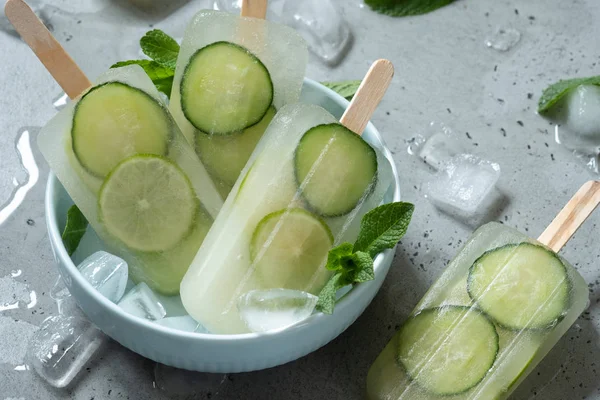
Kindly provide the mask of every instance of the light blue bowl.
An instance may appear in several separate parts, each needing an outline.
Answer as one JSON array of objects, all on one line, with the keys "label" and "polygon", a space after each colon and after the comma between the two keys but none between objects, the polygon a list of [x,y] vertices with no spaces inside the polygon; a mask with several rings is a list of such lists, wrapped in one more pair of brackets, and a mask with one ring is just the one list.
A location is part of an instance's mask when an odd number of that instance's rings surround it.
[{"label": "light blue bowl", "polygon": [[[378,256],[375,262],[375,279],[355,287],[340,299],[333,315],[315,314],[299,324],[277,333],[263,334],[215,335],[183,332],[132,316],[101,295],[81,276],[66,251],[61,239],[61,232],[64,227],[66,212],[73,202],[52,172],[48,181],[45,203],[46,218],[51,244],[60,272],[69,290],[87,316],[104,332],[124,346],[143,356],[167,365],[192,370],[223,373],[252,371],[280,365],[297,359],[327,344],[351,325],[365,309],[380,288],[392,262],[394,251],[388,250]],[[321,105],[339,119],[349,102],[331,90],[312,80],[304,79],[301,101]],[[390,152],[386,147],[380,135],[370,122],[363,135],[366,140],[385,154],[393,168],[395,180],[393,186],[386,196],[385,202],[400,201],[400,193],[398,175]]]}]

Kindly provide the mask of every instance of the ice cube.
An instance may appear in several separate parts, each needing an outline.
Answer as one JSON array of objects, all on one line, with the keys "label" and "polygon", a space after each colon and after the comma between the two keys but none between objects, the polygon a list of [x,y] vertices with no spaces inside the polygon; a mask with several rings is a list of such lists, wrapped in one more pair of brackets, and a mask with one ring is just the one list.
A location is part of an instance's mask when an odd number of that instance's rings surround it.
[{"label": "ice cube", "polygon": [[264,332],[272,330],[277,330],[286,328],[302,321],[309,317],[313,312],[318,301],[318,297],[306,292],[296,290],[284,289],[269,289],[267,290],[256,290],[250,291],[240,296],[237,303],[238,309],[242,318],[250,330],[254,332]]},{"label": "ice cube", "polygon": [[103,251],[99,251],[86,258],[78,267],[78,268],[83,277],[97,290],[104,296],[114,303],[118,302],[124,294],[128,278],[128,265],[124,260],[116,256]]},{"label": "ice cube", "polygon": [[164,308],[157,297],[147,285],[146,283],[140,283],[131,290],[119,301],[118,305],[127,312],[137,317],[154,321],[159,320],[165,317],[166,313]]},{"label": "ice cube", "polygon": [[428,164],[434,168],[439,170],[454,157],[464,152],[451,129],[445,125],[440,123],[432,122],[429,127],[429,136],[425,143],[420,146],[418,155]]},{"label": "ice cube", "polygon": [[486,46],[502,52],[506,52],[515,46],[520,40],[521,36],[520,32],[512,28],[498,28],[491,37],[486,40]]},{"label": "ice cube", "polygon": [[52,386],[60,388],[67,386],[75,377],[87,362],[107,339],[105,335],[86,319],[73,316],[58,315],[50,317],[43,321],[38,331],[34,334],[29,343],[26,362],[31,367]]},{"label": "ice cube", "polygon": [[179,330],[191,332],[208,333],[206,329],[191,317],[188,315],[186,316],[168,317],[156,321],[157,324]]},{"label": "ice cube", "polygon": [[349,26],[343,16],[337,5],[330,0],[286,0],[283,6],[282,15],[286,24],[294,28],[303,36],[307,43],[310,50],[325,62],[333,64],[339,62],[349,46],[351,42],[350,38],[351,34]]},{"label": "ice cube", "polygon": [[463,216],[473,215],[479,212],[479,207],[494,188],[500,176],[500,165],[469,154],[461,154],[454,157],[438,171],[430,182],[426,183],[425,190],[426,195],[435,206],[445,211]]},{"label": "ice cube", "polygon": [[569,148],[577,150],[588,150],[592,152],[597,152],[598,147],[600,147],[600,87],[593,85],[580,85],[574,90],[568,93],[563,103],[564,123],[564,129],[559,129],[559,139],[562,144]]},{"label": "ice cube", "polygon": [[155,294],[161,304],[165,310],[167,317],[172,317],[187,316],[188,314],[183,305],[181,299],[180,295],[170,296],[166,296],[155,292]]},{"label": "ice cube", "polygon": [[156,388],[168,394],[169,397],[176,396],[187,398],[215,398],[222,386],[228,382],[227,375],[216,373],[202,373],[179,369],[157,363],[154,370],[154,384]]}]

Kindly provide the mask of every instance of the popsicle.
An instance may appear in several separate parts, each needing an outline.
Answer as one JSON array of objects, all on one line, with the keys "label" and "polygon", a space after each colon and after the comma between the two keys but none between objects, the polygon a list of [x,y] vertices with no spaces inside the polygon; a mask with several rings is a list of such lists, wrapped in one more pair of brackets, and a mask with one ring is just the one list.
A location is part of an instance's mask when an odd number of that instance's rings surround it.
[{"label": "popsicle", "polygon": [[378,60],[371,69],[342,119],[343,125],[327,111],[316,105],[302,104],[284,106],[274,118],[241,174],[201,248],[181,283],[181,300],[189,314],[213,333],[241,333],[249,331],[236,308],[237,298],[252,290],[279,288],[293,289],[318,294],[331,274],[324,265],[331,247],[345,241],[353,242],[356,237],[362,215],[380,204],[393,179],[389,161],[355,132],[362,132],[391,79],[394,70],[388,60]]},{"label": "popsicle", "polygon": [[600,201],[600,182],[587,182],[537,241],[532,239],[509,227],[498,223],[488,223],[477,230],[417,305],[403,325],[372,365],[367,378],[368,399],[397,400],[401,399],[422,400],[445,399],[501,400],[507,398],[545,356],[585,309],[588,301],[588,288],[583,278],[568,262],[556,254]]},{"label": "popsicle", "polygon": [[[128,261],[130,277],[135,281],[143,281],[162,294],[178,293],[180,281],[223,203],[222,199],[191,146],[180,131],[152,82],[139,66],[133,65],[110,70],[100,76],[92,87],[85,76],[23,1],[11,0],[6,4],[6,13],[26,41],[74,101],[58,113],[39,133],[38,144],[42,154],[70,196],[110,251]],[[70,79],[63,72],[70,71]]]},{"label": "popsicle", "polygon": [[169,107],[180,128],[194,147],[223,197],[229,193],[259,140],[277,111],[284,105],[297,102],[299,98],[308,57],[306,45],[302,37],[291,28],[263,20],[267,0],[243,1],[242,14],[260,18],[240,17],[224,12],[204,10],[196,14],[186,29],[179,54]]}]

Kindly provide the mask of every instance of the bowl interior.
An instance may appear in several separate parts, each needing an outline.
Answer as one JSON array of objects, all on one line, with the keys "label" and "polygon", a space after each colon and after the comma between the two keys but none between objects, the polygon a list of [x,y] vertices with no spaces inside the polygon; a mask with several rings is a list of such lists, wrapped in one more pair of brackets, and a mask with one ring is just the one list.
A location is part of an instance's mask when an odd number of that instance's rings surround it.
[{"label": "bowl interior", "polygon": [[[61,239],[61,233],[65,227],[67,210],[74,203],[54,175],[50,174],[46,195],[46,209],[49,234],[53,250],[58,261],[64,268],[67,274],[63,278],[69,288],[71,280],[76,280],[78,285],[82,286],[90,297],[101,305],[107,313],[112,314],[132,324],[143,325],[148,329],[158,330],[166,334],[197,338],[207,340],[251,340],[256,339],[265,335],[252,333],[231,335],[220,335],[185,332],[166,327],[132,316],[124,311],[97,292],[79,273],[76,266],[88,256],[97,251],[104,249],[103,243],[95,234],[91,228],[88,229],[77,250],[72,257],[68,256]],[[336,117],[340,118],[349,102],[329,89],[314,81],[305,78],[301,98],[301,102],[316,104],[326,109]],[[390,152],[386,147],[381,137],[373,125],[369,123],[362,137],[383,153],[391,164],[395,178],[394,182],[384,197],[384,203],[400,200],[400,194],[398,174]],[[349,307],[354,297],[361,296],[361,284],[351,289],[341,290],[338,294],[339,302],[336,307]],[[183,309],[179,297],[169,298],[158,295],[165,304],[167,311],[172,310],[177,311]],[[305,321],[292,327],[274,334],[279,334],[283,332],[293,330],[298,326],[316,323],[324,323],[323,317],[328,317],[320,313],[315,313]],[[374,264],[376,275],[383,258],[383,254],[380,254]]]}]

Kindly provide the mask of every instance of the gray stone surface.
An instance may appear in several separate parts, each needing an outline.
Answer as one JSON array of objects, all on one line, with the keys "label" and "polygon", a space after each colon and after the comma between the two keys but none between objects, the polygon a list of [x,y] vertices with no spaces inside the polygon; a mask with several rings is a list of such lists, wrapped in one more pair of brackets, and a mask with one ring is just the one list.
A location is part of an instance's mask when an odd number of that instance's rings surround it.
[{"label": "gray stone surface", "polygon": [[[358,0],[339,0],[355,34],[352,50],[337,68],[329,68],[312,58],[306,75],[316,80],[360,79],[372,61],[383,56],[394,61],[396,72],[391,89],[372,119],[393,152],[400,172],[404,199],[415,203],[417,208],[409,232],[398,248],[394,264],[380,293],[358,321],[329,345],[293,363],[264,371],[229,376],[213,399],[363,399],[366,374],[371,363],[425,291],[470,234],[473,228],[435,210],[422,195],[419,188],[430,173],[423,164],[407,154],[405,141],[434,120],[444,122],[458,132],[460,143],[475,153],[499,163],[503,171],[499,185],[507,199],[505,207],[492,217],[536,237],[578,187],[593,176],[574,156],[554,142],[553,127],[535,113],[537,97],[546,85],[561,78],[599,74],[600,3],[595,0],[532,0],[527,2],[502,0],[462,0],[435,13],[414,18],[396,19],[373,13]],[[34,153],[41,175],[15,212],[0,224],[0,306],[0,372],[0,399],[157,399],[166,397],[153,382],[154,363],[111,342],[69,390],[53,390],[23,366],[25,342],[44,318],[58,311],[49,294],[57,275],[46,233],[43,200],[48,170],[34,145]],[[562,251],[590,283],[591,307],[516,392],[513,399],[600,399],[600,339],[600,284],[598,224],[600,216],[597,212]],[[119,59],[136,57],[137,39],[151,24],[181,37],[185,20],[209,1],[191,1],[174,11],[143,14],[121,0],[55,0],[50,3],[77,15],[49,14],[55,34],[92,78]],[[14,179],[27,180],[14,144],[22,126],[42,126],[55,112],[51,101],[62,92],[27,47],[16,37],[0,31],[0,45],[3,55],[0,67],[0,205],[9,199]],[[485,47],[485,39],[499,27],[513,27],[523,35],[516,47],[504,53]]]}]

